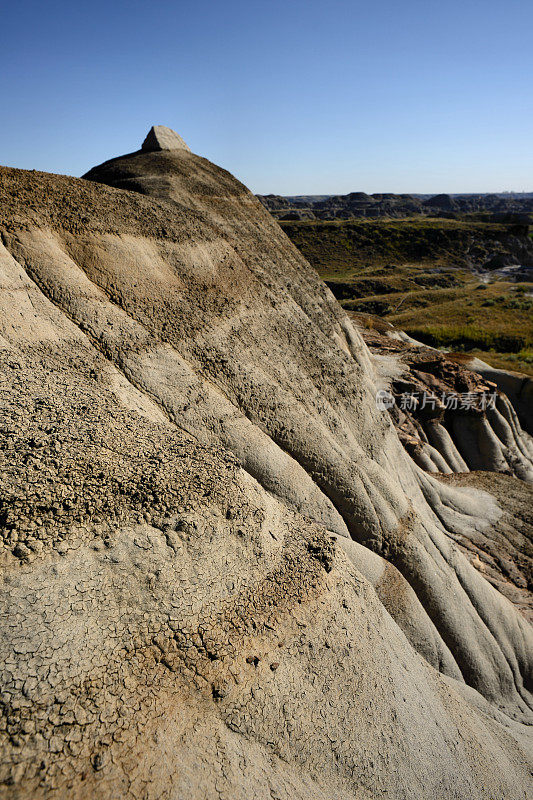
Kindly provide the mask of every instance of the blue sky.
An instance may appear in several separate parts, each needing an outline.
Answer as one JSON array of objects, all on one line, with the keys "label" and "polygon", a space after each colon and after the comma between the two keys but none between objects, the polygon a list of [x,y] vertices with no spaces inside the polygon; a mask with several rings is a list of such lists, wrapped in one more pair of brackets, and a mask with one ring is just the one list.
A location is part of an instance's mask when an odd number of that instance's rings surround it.
[{"label": "blue sky", "polygon": [[227,168],[256,192],[288,194],[364,192],[457,192],[533,190],[533,3],[528,0],[381,0],[380,4],[355,0],[295,0],[188,2],[78,2],[22,0],[4,5],[0,20],[0,164],[78,175],[106,159],[138,148],[151,124],[165,124],[179,131],[194,151]]}]

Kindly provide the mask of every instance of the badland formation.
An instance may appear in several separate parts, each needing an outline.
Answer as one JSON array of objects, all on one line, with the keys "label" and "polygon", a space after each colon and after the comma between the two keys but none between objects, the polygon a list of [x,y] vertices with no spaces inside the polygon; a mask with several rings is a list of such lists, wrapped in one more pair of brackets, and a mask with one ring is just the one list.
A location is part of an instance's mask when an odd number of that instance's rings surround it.
[{"label": "badland formation", "polygon": [[[531,624],[532,392],[528,379],[421,346],[392,326],[365,328],[346,312],[260,202],[233,175],[192,153],[177,134],[161,126],[151,130],[139,151],[102,163],[80,178],[0,168],[1,556],[2,561],[0,795],[11,800],[86,799],[371,800],[524,800],[531,795],[533,639]],[[402,396],[426,392],[436,403],[402,408]],[[454,408],[441,401],[453,392],[471,400]],[[378,407],[378,391],[396,400],[391,407]]]}]

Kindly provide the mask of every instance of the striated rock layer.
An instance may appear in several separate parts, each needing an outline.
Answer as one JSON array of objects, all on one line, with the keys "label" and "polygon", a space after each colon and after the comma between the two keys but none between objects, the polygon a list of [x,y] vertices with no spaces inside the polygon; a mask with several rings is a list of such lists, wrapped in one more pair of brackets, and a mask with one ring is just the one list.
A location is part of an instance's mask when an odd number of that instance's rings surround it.
[{"label": "striated rock layer", "polygon": [[0,172],[0,346],[4,440],[1,453],[2,675],[0,754],[2,795],[9,798],[371,798],[527,798],[530,783],[532,634],[523,614],[470,563],[456,544],[458,537],[503,536],[508,526],[519,524],[515,506],[507,508],[485,487],[463,486],[426,473],[405,453],[389,417],[375,407],[376,376],[366,345],[333,297],[250,192],[228,173],[184,149],[134,153],[93,169],[84,180],[4,168]]},{"label": "striated rock layer", "polygon": [[488,470],[513,475],[533,484],[533,439],[529,433],[531,421],[525,412],[529,409],[533,382],[526,376],[493,369],[479,360],[462,353],[444,353],[420,344],[377,317],[359,314],[351,314],[371,352],[385,392],[389,393],[392,405],[389,410],[401,441],[416,463],[428,472],[449,474],[466,472],[470,470]]},{"label": "striated rock layer", "polygon": [[[522,417],[519,390],[528,386],[527,377],[503,373],[512,389],[517,384],[518,390],[508,392],[513,402],[488,376],[498,378],[498,373],[481,362],[459,353],[444,353],[417,343],[380,318],[359,314],[351,314],[371,352],[375,368],[389,404],[388,410],[401,442],[414,461],[427,472],[450,476],[445,481],[453,485],[479,486],[493,492],[505,513],[496,531],[494,526],[456,536],[455,540],[474,566],[500,591],[517,605],[529,620],[533,619],[533,549],[531,545],[533,522],[530,487],[522,483],[533,481],[533,440],[521,426],[517,411]],[[499,475],[485,475],[482,471],[490,471]]]}]

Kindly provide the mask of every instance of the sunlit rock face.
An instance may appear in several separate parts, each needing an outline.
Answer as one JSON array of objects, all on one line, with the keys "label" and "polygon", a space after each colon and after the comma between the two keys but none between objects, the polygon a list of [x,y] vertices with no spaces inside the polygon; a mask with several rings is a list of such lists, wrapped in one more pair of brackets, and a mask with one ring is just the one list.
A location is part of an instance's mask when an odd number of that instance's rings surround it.
[{"label": "sunlit rock face", "polygon": [[523,530],[518,507],[473,486],[453,486],[417,466],[403,449],[388,415],[375,407],[377,376],[365,344],[329,291],[250,192],[230,174],[181,147],[137,152],[105,163],[79,179],[2,168],[0,172],[2,414],[7,435],[2,455],[2,655],[1,786],[6,798],[296,797],[523,798],[530,790],[527,760],[531,714],[531,630],[521,611],[490,584],[457,547],[456,541]]},{"label": "sunlit rock face", "polygon": [[171,150],[182,149],[190,152],[190,148],[178,134],[168,127],[160,125],[152,127],[143,142],[141,149],[148,152],[167,150]]}]

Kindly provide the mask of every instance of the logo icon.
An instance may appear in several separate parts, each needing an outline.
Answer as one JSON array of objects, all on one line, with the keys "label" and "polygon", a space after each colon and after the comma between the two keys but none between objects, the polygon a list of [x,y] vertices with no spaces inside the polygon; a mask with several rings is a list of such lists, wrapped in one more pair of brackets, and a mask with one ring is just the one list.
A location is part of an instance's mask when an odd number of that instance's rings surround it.
[{"label": "logo icon", "polygon": [[393,395],[387,390],[382,389],[377,391],[375,400],[376,402],[376,407],[380,410],[387,410],[391,408],[395,405],[395,400]]}]

